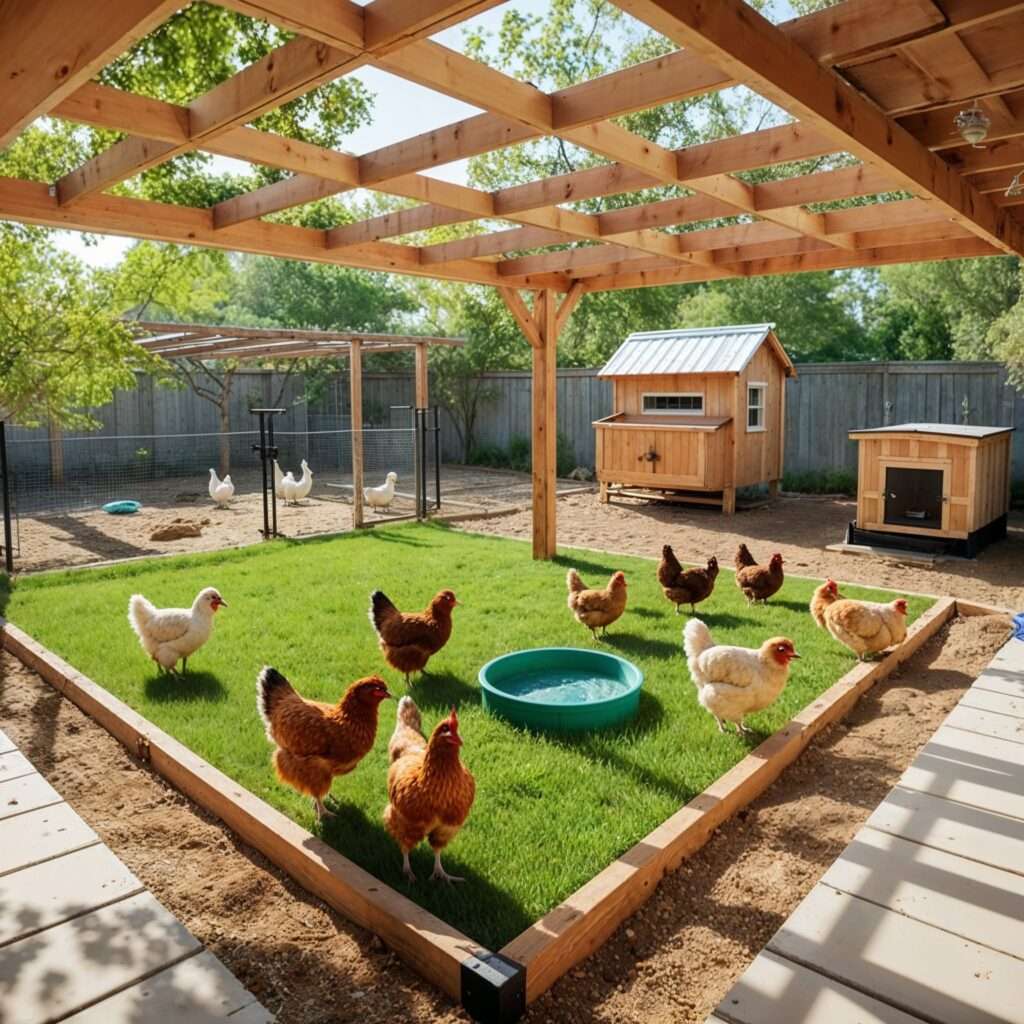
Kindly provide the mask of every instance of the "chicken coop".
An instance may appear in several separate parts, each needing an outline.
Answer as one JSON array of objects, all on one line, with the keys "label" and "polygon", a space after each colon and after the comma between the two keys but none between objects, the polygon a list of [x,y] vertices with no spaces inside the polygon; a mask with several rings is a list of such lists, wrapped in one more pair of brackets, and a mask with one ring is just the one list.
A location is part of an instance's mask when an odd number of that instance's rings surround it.
[{"label": "chicken coop", "polygon": [[596,434],[596,470],[603,502],[613,493],[665,496],[720,507],[725,514],[735,513],[737,489],[767,483],[772,494],[776,492],[783,473],[786,378],[796,377],[796,370],[769,323],[636,333],[629,335],[598,375],[612,381],[614,413],[594,423]]},{"label": "chicken coop", "polygon": [[1005,537],[1010,496],[1011,427],[911,423],[852,431],[848,437],[858,443],[857,519],[848,528],[847,543],[941,551],[972,557],[985,545]]}]

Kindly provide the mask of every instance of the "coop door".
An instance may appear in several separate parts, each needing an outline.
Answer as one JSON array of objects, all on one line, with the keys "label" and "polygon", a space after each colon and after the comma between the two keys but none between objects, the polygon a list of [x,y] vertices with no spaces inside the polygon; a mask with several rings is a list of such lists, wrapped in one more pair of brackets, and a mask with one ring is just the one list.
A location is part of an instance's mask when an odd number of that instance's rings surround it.
[{"label": "coop door", "polygon": [[888,466],[885,471],[886,490],[884,523],[888,525],[940,530],[943,526],[943,493],[944,473],[943,469],[922,469]]}]

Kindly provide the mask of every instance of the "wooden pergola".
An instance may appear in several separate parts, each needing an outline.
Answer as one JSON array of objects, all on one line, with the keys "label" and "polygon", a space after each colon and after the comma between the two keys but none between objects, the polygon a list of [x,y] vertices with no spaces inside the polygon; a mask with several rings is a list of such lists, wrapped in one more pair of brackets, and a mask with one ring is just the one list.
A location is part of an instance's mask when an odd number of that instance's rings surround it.
[{"label": "wooden pergola", "polygon": [[[557,338],[582,293],[757,275],[1024,252],[1024,191],[1008,187],[1024,163],[1024,3],[1005,0],[849,0],[812,15],[774,26],[740,0],[613,0],[680,47],[666,55],[549,94],[430,40],[431,34],[499,4],[499,0],[376,0],[364,7],[347,0],[216,0],[226,6],[297,34],[290,41],[184,107],[102,86],[92,80],[100,69],[171,15],[183,0],[8,0],[0,9],[0,36],[9,42],[0,58],[0,146],[34,119],[46,115],[124,132],[124,138],[53,184],[0,178],[0,218],[494,286],[499,289],[533,349],[534,554],[549,558],[555,550],[555,351]],[[333,79],[368,65],[470,103],[483,113],[357,157],[247,127],[259,115]],[[743,83],[792,116],[792,122],[674,152],[624,129],[614,117]],[[203,209],[114,196],[108,189],[172,158],[195,149],[291,171],[287,179]],[[602,166],[489,192],[431,178],[422,172],[459,159],[544,136],[556,137],[604,158]],[[414,201],[408,209],[325,230],[274,223],[265,216],[358,187]],[[737,173],[832,153],[851,154],[857,164],[753,185]],[[660,185],[678,187],[680,197],[592,214],[566,204]],[[433,226],[476,221],[474,236],[433,246],[390,241]],[[985,149],[969,146],[953,122],[959,111],[974,104],[989,121]],[[731,219],[729,226],[706,228],[703,221]],[[895,192],[907,197],[883,202],[877,197]],[[828,207],[854,197],[861,205]]]},{"label": "wooden pergola", "polygon": [[428,348],[433,345],[455,347],[464,345],[463,339],[443,337],[281,328],[254,328],[223,325],[181,324],[156,321],[130,320],[129,325],[140,348],[169,360],[177,359],[259,361],[316,358],[348,358],[350,371],[349,381],[352,430],[353,526],[357,528],[364,523],[363,491],[362,374],[362,353],[413,350],[415,354],[414,401],[418,410],[429,406]]}]

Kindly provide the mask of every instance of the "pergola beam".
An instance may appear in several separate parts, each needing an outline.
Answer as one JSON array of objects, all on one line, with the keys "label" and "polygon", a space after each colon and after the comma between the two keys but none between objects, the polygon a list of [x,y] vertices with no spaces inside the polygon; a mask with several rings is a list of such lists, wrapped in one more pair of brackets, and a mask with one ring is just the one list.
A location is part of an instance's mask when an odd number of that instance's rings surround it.
[{"label": "pergola beam", "polygon": [[690,47],[799,119],[834,138],[841,147],[890,174],[904,188],[933,198],[955,218],[991,244],[1009,252],[1024,252],[1024,231],[907,132],[799,46],[741,0],[716,0],[712,5],[699,0],[615,0],[625,9],[668,34],[678,45]]},{"label": "pergola beam", "polygon": [[101,69],[166,20],[181,4],[175,0],[94,0],[85,6],[77,0],[6,0],[0,6],[0,39],[4,40],[0,61],[0,150],[6,147],[31,121],[50,112],[60,102],[97,74]]}]

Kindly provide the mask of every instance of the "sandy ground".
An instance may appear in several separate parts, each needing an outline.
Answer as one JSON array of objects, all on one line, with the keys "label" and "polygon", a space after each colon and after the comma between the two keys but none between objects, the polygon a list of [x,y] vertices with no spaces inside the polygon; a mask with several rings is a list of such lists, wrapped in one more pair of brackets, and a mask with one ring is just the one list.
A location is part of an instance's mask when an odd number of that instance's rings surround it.
[{"label": "sandy ground", "polygon": [[[236,495],[227,507],[220,507],[193,481],[179,479],[148,483],[131,492],[144,506],[133,515],[110,515],[96,508],[59,514],[22,514],[17,524],[16,572],[29,572],[168,553],[189,553],[236,547],[261,542],[263,514],[258,475],[251,472],[238,474]],[[444,465],[442,476],[442,514],[452,516],[515,505],[529,505],[532,481],[528,475]],[[278,505],[278,532],[288,538],[351,530],[350,490],[346,492],[316,476],[311,496],[296,506]],[[398,496],[388,513],[366,512],[365,521],[371,525],[414,513],[413,480],[400,478],[398,490],[410,496]],[[198,526],[201,536],[167,540],[152,540],[153,531],[173,525]],[[330,483],[348,483],[348,476],[334,474]],[[571,489],[579,485],[560,482],[559,490]],[[103,495],[104,502],[116,495]]]},{"label": "sandy ground", "polygon": [[[659,558],[662,544],[671,543],[680,560],[701,563],[714,554],[723,566],[731,569],[738,542],[746,541],[757,558],[765,562],[775,550],[783,554],[786,572],[930,594],[957,596],[1000,607],[1024,609],[1024,512],[1011,512],[1008,540],[990,546],[975,560],[948,558],[931,565],[826,551],[826,546],[843,540],[847,523],[855,518],[856,506],[853,500],[807,496],[784,496],[763,508],[725,517],[715,510],[691,509],[654,501],[621,499],[603,506],[592,493],[562,497],[557,504],[559,546],[580,546]],[[469,523],[466,529],[526,539],[533,535],[529,512]]]},{"label": "sandy ground", "polygon": [[[958,620],[921,649],[901,670],[868,693],[845,721],[818,737],[798,762],[758,800],[719,830],[706,847],[660,885],[655,895],[599,951],[546,994],[527,1014],[532,1024],[660,1024],[700,1023],[846,844],[1009,633],[1004,617]],[[463,1013],[413,974],[372,936],[346,922],[281,874],[223,827],[131,758],[114,739],[7,654],[0,654],[0,724],[51,782],[170,910],[204,941],[285,1024],[465,1021]]]}]

